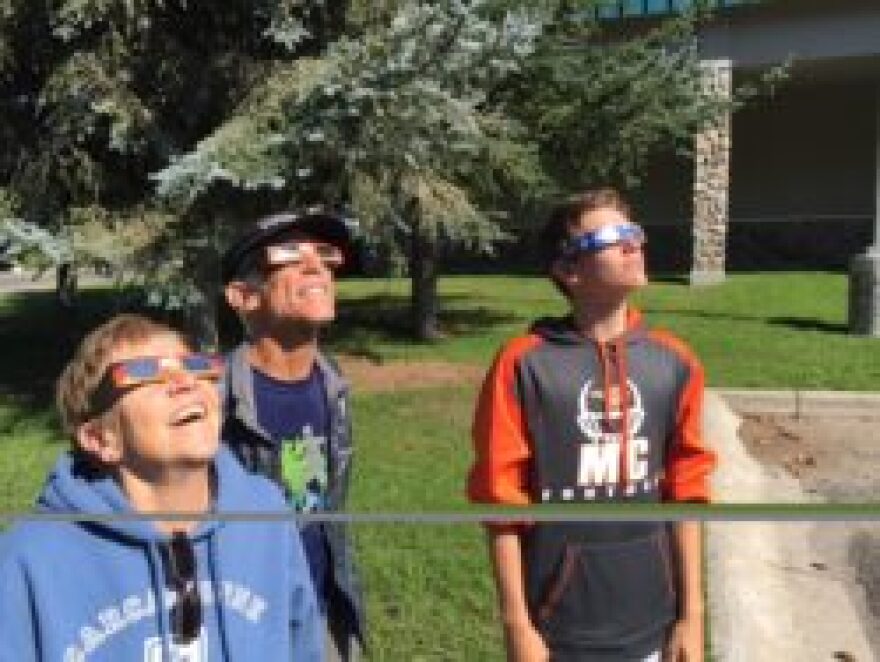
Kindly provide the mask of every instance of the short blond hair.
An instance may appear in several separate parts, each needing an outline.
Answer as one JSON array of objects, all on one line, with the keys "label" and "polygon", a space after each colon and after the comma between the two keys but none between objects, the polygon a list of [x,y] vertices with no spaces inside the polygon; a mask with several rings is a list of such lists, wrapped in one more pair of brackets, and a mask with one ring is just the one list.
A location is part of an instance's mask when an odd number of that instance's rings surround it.
[{"label": "short blond hair", "polygon": [[77,429],[96,414],[95,396],[115,350],[123,345],[142,343],[156,337],[168,336],[179,340],[185,345],[190,345],[180,332],[164,324],[140,315],[130,314],[120,314],[97,327],[84,337],[73,356],[59,377],[56,388],[56,404],[64,430],[74,440]]}]

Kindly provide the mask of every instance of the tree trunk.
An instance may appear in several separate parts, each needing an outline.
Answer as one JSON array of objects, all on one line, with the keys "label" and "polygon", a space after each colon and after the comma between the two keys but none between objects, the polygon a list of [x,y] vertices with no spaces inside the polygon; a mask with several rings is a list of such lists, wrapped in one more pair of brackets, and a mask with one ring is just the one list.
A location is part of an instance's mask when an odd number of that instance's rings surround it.
[{"label": "tree trunk", "polygon": [[72,263],[66,262],[57,266],[56,273],[56,300],[59,306],[64,309],[69,310],[74,308],[76,303],[77,287],[77,279],[76,272]]},{"label": "tree trunk", "polygon": [[219,347],[217,316],[217,297],[209,297],[204,304],[198,306],[194,316],[193,324],[194,332],[193,334],[200,349],[207,351],[218,351]]},{"label": "tree trunk", "polygon": [[196,283],[203,296],[202,301],[183,311],[184,315],[184,325],[187,333],[200,351],[219,351],[218,326],[218,306],[219,300],[216,294],[217,286],[210,278]]},{"label": "tree trunk", "polygon": [[438,317],[439,308],[437,292],[437,244],[436,239],[423,230],[417,221],[413,226],[413,233],[409,261],[411,284],[411,311],[414,333],[418,340],[438,340],[441,336]]}]

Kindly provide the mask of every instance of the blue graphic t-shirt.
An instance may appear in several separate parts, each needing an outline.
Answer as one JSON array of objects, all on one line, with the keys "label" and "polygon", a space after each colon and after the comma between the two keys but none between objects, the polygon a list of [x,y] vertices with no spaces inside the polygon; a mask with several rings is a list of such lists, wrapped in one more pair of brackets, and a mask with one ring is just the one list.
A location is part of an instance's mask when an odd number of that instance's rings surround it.
[{"label": "blue graphic t-shirt", "polygon": [[[289,502],[297,512],[315,512],[325,509],[328,471],[328,455],[327,450],[329,411],[322,376],[316,365],[307,379],[296,381],[282,381],[269,376],[252,368],[257,419],[260,425],[279,445],[282,474]],[[326,605],[329,554],[323,530],[319,523],[308,523],[301,528],[303,545],[310,568],[319,602],[323,610]]]}]

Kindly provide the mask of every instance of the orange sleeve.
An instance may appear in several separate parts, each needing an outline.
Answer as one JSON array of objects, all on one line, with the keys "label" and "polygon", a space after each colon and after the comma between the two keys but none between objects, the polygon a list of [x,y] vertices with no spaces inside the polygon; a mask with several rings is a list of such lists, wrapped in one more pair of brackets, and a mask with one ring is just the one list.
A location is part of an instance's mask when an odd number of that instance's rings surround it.
[{"label": "orange sleeve", "polygon": [[522,410],[515,393],[515,374],[517,361],[523,354],[541,341],[535,336],[525,336],[509,342],[499,353],[485,378],[477,402],[472,429],[475,457],[467,482],[467,493],[470,500],[479,503],[525,505],[531,502],[528,490],[528,479],[531,451]]},{"label": "orange sleeve", "polygon": [[705,383],[704,370],[697,358],[685,344],[670,334],[654,331],[651,336],[674,351],[686,363],[688,370],[688,378],[679,400],[676,417],[676,423],[667,458],[665,474],[661,486],[663,501],[710,502],[710,493],[708,477],[716,464],[716,454],[706,446],[702,438],[702,414]]}]

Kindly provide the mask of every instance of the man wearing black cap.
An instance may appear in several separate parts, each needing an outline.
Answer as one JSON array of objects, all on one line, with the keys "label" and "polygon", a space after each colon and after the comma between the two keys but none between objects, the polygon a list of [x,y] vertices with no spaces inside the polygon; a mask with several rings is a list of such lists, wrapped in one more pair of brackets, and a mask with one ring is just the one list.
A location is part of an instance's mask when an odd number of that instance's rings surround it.
[{"label": "man wearing black cap", "polygon": [[[282,487],[297,512],[323,512],[344,509],[349,478],[352,450],[347,401],[348,388],[335,365],[319,350],[319,330],[335,318],[334,270],[341,266],[350,247],[350,233],[344,217],[323,208],[311,208],[301,212],[277,214],[260,219],[226,251],[221,264],[226,300],[246,329],[245,340],[229,355],[224,386],[225,418],[222,437],[248,469],[271,477]],[[354,566],[353,551],[344,522],[308,522],[300,529],[322,612],[326,615],[329,659],[350,660],[359,658],[364,639],[364,619],[359,584]]]}]

